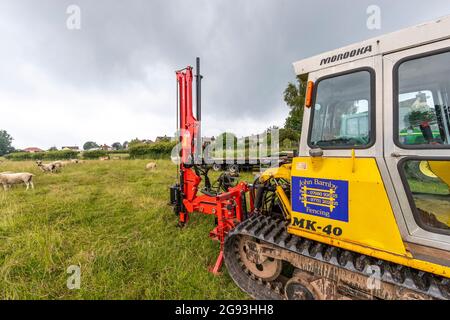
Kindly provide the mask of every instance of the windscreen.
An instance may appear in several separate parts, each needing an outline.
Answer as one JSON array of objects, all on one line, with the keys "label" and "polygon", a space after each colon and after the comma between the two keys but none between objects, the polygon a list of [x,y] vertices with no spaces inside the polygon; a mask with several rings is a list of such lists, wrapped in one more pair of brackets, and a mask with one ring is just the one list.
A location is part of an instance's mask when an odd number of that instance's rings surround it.
[{"label": "windscreen", "polygon": [[360,71],[324,79],[319,81],[317,87],[315,104],[313,111],[311,132],[309,141],[310,145],[323,148],[332,147],[348,148],[368,146],[371,142],[371,110],[372,106],[371,87],[371,74],[367,71]]}]

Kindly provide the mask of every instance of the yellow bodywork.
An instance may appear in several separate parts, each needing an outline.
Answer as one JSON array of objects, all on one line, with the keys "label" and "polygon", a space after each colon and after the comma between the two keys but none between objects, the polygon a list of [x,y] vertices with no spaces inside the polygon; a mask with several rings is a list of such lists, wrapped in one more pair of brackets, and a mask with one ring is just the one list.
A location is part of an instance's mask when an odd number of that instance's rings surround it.
[{"label": "yellow bodywork", "polygon": [[[287,232],[306,238],[370,256],[415,268],[421,270],[449,277],[450,273],[450,268],[425,261],[414,259],[406,249],[396,222],[394,214],[375,159],[371,158],[357,158],[353,156],[349,158],[302,157],[294,158],[292,164],[270,169],[263,173],[259,180],[265,181],[271,178],[281,178],[291,182],[291,199],[288,198],[281,187],[277,187],[276,192],[286,215],[291,221]],[[303,206],[307,211],[312,203],[315,208],[324,208],[324,210],[310,211],[314,214],[293,210]],[[320,188],[302,185],[307,182],[318,183],[325,186]],[[334,216],[340,209],[344,219],[338,221]],[[293,192],[296,187],[297,193]],[[335,186],[333,182],[340,186]]]}]

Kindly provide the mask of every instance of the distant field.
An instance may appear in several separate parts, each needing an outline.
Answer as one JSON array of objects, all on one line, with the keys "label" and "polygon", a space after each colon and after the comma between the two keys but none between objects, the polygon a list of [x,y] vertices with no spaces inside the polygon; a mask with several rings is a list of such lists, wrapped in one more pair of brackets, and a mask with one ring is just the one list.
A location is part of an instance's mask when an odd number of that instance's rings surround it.
[{"label": "distant field", "polygon": [[[26,192],[24,186],[16,186],[6,193],[0,188],[0,299],[237,299],[248,298],[235,285],[226,272],[220,276],[213,276],[206,269],[214,263],[218,250],[218,244],[207,237],[214,224],[214,218],[197,214],[192,216],[189,226],[183,230],[176,229],[177,218],[168,205],[168,188],[174,181],[177,169],[170,161],[158,160],[158,168],[152,172],[144,171],[147,160],[87,161],[82,164],[68,166],[57,174],[42,174],[32,162],[0,162],[0,171],[26,171],[34,173],[35,190]],[[71,265],[81,266],[81,288],[69,290],[66,285],[68,275],[65,270]]]}]

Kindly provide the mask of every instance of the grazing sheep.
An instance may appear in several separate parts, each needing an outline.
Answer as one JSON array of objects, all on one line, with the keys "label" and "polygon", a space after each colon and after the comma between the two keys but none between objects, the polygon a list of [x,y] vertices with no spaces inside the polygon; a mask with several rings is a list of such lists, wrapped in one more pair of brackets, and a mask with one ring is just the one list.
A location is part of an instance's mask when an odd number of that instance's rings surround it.
[{"label": "grazing sheep", "polygon": [[149,162],[148,164],[147,162],[146,169],[149,170],[156,169],[156,163],[154,162]]},{"label": "grazing sheep", "polygon": [[79,161],[78,159],[71,159],[67,161],[60,161],[60,160],[52,162],[56,167],[61,168],[71,164],[75,164],[80,162]]},{"label": "grazing sheep", "polygon": [[58,170],[60,168],[53,163],[47,164],[43,164],[42,161],[38,160],[39,161],[36,161],[37,166],[44,172],[48,172],[52,173]]},{"label": "grazing sheep", "polygon": [[109,156],[104,156],[106,157],[100,157],[99,160],[101,161],[105,161],[110,159]]},{"label": "grazing sheep", "polygon": [[63,167],[68,163],[64,161],[55,161],[50,164],[52,164],[58,169],[62,168]]},{"label": "grazing sheep", "polygon": [[0,183],[2,184],[5,191],[13,185],[16,184],[24,183],[26,185],[26,189],[27,191],[31,185],[32,190],[33,188],[34,190],[34,185],[32,181],[34,175],[30,173],[1,173],[0,176]]}]

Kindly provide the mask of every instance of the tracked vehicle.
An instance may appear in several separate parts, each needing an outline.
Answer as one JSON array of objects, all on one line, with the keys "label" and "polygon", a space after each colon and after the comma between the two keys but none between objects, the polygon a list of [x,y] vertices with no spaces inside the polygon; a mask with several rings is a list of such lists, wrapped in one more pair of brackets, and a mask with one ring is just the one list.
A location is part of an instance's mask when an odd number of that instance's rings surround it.
[{"label": "tracked vehicle", "polygon": [[[207,170],[202,162],[193,162],[194,139],[182,138],[184,160],[180,165],[180,181],[171,189],[172,201],[181,221],[185,224],[187,214],[194,211],[216,215],[217,226],[210,235],[221,242],[221,250],[214,271],[218,271],[223,260],[229,273],[238,286],[256,299],[450,299],[450,16],[442,19],[365,41],[294,63],[295,72],[307,81],[304,117],[298,156],[288,163],[267,170],[251,185],[243,182],[198,196],[201,174],[207,179]],[[191,124],[181,121],[181,129],[194,128],[198,123],[194,117]]]}]

